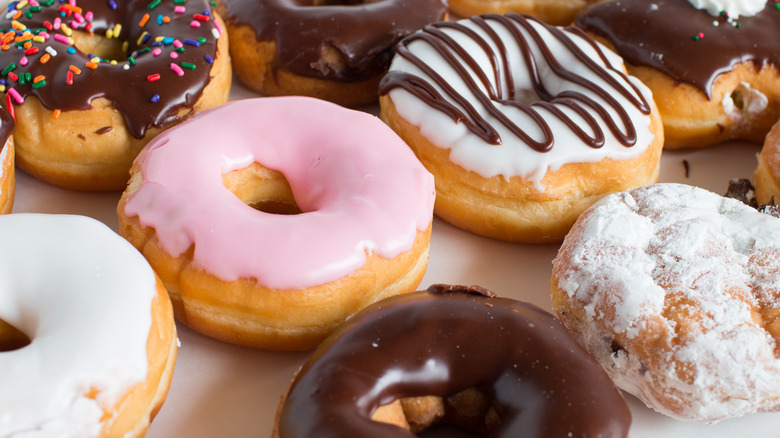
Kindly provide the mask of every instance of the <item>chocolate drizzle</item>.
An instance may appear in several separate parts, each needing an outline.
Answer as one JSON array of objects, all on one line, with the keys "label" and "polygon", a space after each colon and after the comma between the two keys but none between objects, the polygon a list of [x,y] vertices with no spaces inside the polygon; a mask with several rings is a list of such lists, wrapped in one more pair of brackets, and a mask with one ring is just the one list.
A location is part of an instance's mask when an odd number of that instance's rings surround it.
[{"label": "chocolate drizzle", "polygon": [[[468,129],[487,143],[495,145],[502,144],[499,132],[480,114],[487,113],[537,152],[547,152],[554,146],[554,134],[541,112],[549,113],[560,120],[583,142],[592,148],[600,148],[606,143],[601,121],[623,146],[632,147],[637,141],[636,129],[627,112],[613,95],[620,94],[644,114],[650,114],[650,106],[639,90],[622,72],[611,65],[598,45],[578,29],[563,29],[546,25],[531,17],[514,14],[501,15],[485,14],[458,22],[436,23],[404,39],[397,48],[397,55],[406,59],[422,72],[421,76],[401,71],[390,71],[380,83],[380,96],[395,88],[402,88],[415,96],[426,104],[447,115],[457,123],[463,123]],[[410,47],[415,42],[424,42],[444,59],[448,67],[454,69],[467,88],[471,98],[461,94],[438,73],[435,68],[416,55]],[[561,45],[591,72],[607,84],[608,90],[564,67],[545,38],[552,38]],[[539,128],[541,139],[534,139],[499,108],[496,103],[513,107],[525,113]],[[519,48],[526,71],[512,71],[509,59],[511,55],[496,31],[500,27],[508,31]],[[573,84],[572,89],[556,94],[551,93],[543,83],[539,62],[543,62],[560,80]],[[514,80],[519,75],[530,76],[533,90],[539,99],[529,104],[519,101]],[[478,45],[490,61],[490,66],[481,65],[451,36],[459,33]],[[575,42],[575,38],[584,42],[599,55],[595,61]],[[567,107],[585,121],[587,129],[583,128],[561,108]],[[619,120],[615,120],[608,109],[585,93],[574,90],[574,86],[582,88],[606,104]],[[467,21],[484,31],[486,38],[467,25]]]},{"label": "chocolate drizzle", "polygon": [[486,296],[482,290],[447,286],[395,297],[375,304],[351,319],[335,334],[327,339],[306,363],[294,381],[279,415],[278,429],[280,438],[301,437],[335,438],[348,437],[393,437],[413,435],[399,428],[370,420],[373,410],[398,398],[427,395],[450,396],[468,388],[477,388],[493,398],[501,417],[495,437],[626,437],[630,423],[630,411],[621,396],[602,369],[569,334],[560,322],[548,313],[534,306],[508,299]]},{"label": "chocolate drizzle", "polygon": [[744,62],[753,62],[759,70],[764,65],[780,66],[780,11],[776,10],[774,2],[768,1],[764,11],[752,17],[740,17],[733,25],[727,17],[714,17],[704,10],[697,10],[686,0],[622,0],[618,2],[601,3],[586,10],[576,18],[576,25],[611,42],[629,64],[654,68],[676,80],[691,84],[711,98],[712,85],[717,76],[732,69],[734,65]]},{"label": "chocolate drizzle", "polygon": [[[123,116],[129,131],[135,138],[142,138],[149,127],[163,127],[179,120],[179,111],[196,104],[209,80],[211,65],[206,58],[216,59],[217,42],[212,33],[211,7],[208,0],[188,0],[185,13],[175,13],[173,0],[164,0],[153,9],[149,9],[150,3],[124,0],[79,0],[76,4],[82,16],[92,13],[91,32],[101,35],[121,24],[121,40],[129,42],[125,56],[132,56],[132,62],[127,58],[117,59],[114,66],[109,59],[101,60],[94,69],[86,65],[92,58],[82,52],[68,53],[69,45],[55,40],[54,35],[66,36],[60,28],[48,31],[49,39],[42,42],[31,42],[31,48],[38,49],[36,53],[27,55],[28,63],[25,67],[19,62],[25,54],[22,47],[17,48],[12,40],[10,50],[0,51],[0,70],[4,70],[3,79],[23,98],[35,95],[48,110],[90,110],[92,100],[101,97],[108,99]],[[26,5],[23,15],[16,20],[35,32],[46,31],[45,23],[53,24],[58,17],[68,26],[75,18],[72,11],[63,18],[59,9],[63,3],[55,0],[48,6],[41,2],[40,11],[34,12]],[[8,30],[13,22],[5,13],[0,22],[0,28]],[[46,85],[39,88],[34,87],[31,78],[44,76]],[[47,53],[47,47],[56,52],[45,63],[41,60]],[[169,66],[173,63],[183,67],[181,77]],[[143,27],[138,25],[147,12],[151,17]],[[208,16],[209,21],[194,19],[195,14]],[[73,85],[66,85],[69,72],[73,79]],[[154,74],[159,74],[159,80],[149,81]],[[161,49],[159,56],[153,55],[153,49]],[[200,27],[191,26],[192,21],[199,21]],[[75,75],[71,66],[75,67],[80,73]],[[165,24],[162,17],[168,17],[169,22]]]},{"label": "chocolate drizzle", "polygon": [[[316,5],[313,0],[230,0],[222,3],[227,11],[225,18],[228,23],[235,25],[247,25],[255,30],[258,41],[272,41],[276,43],[278,66],[298,75],[344,82],[356,82],[381,74],[386,71],[394,52],[393,48],[400,39],[428,24],[443,19],[447,9],[442,0],[382,0],[371,2],[352,0],[329,1]],[[328,50],[337,50],[341,55],[343,64],[328,59],[323,53]]]}]

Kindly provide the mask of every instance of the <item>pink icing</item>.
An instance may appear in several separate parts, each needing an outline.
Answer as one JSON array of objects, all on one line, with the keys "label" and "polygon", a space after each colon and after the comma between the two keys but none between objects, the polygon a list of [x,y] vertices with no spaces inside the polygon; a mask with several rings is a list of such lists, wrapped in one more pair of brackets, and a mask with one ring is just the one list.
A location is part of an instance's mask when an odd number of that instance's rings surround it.
[{"label": "pink icing", "polygon": [[[143,184],[127,201],[125,215],[138,217],[142,225],[154,228],[163,249],[175,258],[194,245],[193,265],[227,281],[252,277],[266,287],[278,289],[305,288],[337,280],[361,268],[370,252],[389,259],[412,248],[418,230],[426,230],[432,219],[434,196],[434,180],[402,140],[376,117],[319,100],[301,97],[277,97],[239,100],[202,113],[156,137],[139,155]],[[262,212],[246,205],[222,185],[222,174],[246,167],[255,161],[282,173],[290,184],[296,202],[303,214],[281,215]]]}]

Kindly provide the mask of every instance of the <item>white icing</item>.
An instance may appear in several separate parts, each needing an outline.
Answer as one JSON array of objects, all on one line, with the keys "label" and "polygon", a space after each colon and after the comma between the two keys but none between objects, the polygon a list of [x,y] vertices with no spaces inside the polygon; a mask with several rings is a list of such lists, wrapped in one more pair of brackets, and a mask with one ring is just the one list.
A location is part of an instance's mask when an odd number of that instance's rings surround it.
[{"label": "white icing", "polygon": [[[456,123],[444,113],[433,109],[402,88],[394,88],[388,93],[401,117],[420,128],[422,134],[438,147],[449,149],[451,161],[486,178],[502,175],[508,177],[518,176],[535,183],[538,190],[543,190],[540,182],[548,170],[556,170],[567,163],[600,161],[606,157],[618,160],[634,158],[644,152],[654,137],[649,129],[650,119],[616,91],[610,92],[628,112],[638,131],[638,142],[632,147],[625,147],[600,123],[606,135],[606,144],[600,149],[589,148],[557,117],[544,117],[551,127],[555,140],[551,152],[537,153],[493,117],[489,115],[456,72],[428,42],[416,40],[408,45],[409,50],[445,79],[448,84],[467,99],[498,132],[502,140],[502,145],[490,145],[471,132],[461,123]],[[520,73],[514,79],[517,92],[533,101],[536,97],[521,52],[509,30],[495,21],[487,21],[506,46],[512,71]],[[541,24],[531,21],[532,27],[539,32],[555,56],[566,69],[591,81],[603,88],[612,88],[579,60]],[[532,49],[544,86],[554,95],[569,90],[579,91],[603,104],[603,100],[593,92],[585,89],[554,74],[542,56],[539,48],[528,35],[527,31],[521,30]],[[478,44],[464,33],[444,27],[443,32],[450,36],[472,56],[490,79],[491,85],[502,87],[506,96],[508,92],[506,80],[497,85],[492,70],[490,58]],[[509,105],[497,102],[496,106],[533,138],[542,140],[537,125],[524,113]],[[427,75],[402,56],[395,56],[389,71],[406,72],[432,82]],[[621,85],[629,89],[628,80],[637,87],[648,102],[652,100],[651,92],[634,77],[628,78],[609,72]],[[604,66],[592,46],[575,33],[565,33],[598,64]],[[468,19],[457,22],[473,30],[489,43],[494,51],[500,51],[485,31]],[[622,59],[600,45],[610,65],[622,71]],[[555,105],[576,120],[583,120],[567,107]],[[620,119],[609,105],[604,105],[612,118],[620,124]],[[588,126],[582,122],[581,127],[587,131]],[[540,110],[543,116],[549,113],[545,110]]]},{"label": "white icing", "polygon": [[[0,215],[0,318],[28,335],[32,343],[20,349],[0,354],[0,438],[80,438],[98,436],[104,407],[111,407],[132,386],[144,381],[147,370],[146,344],[151,324],[151,303],[156,294],[156,279],[147,262],[131,245],[100,222],[80,216],[31,214]],[[92,389],[99,391],[95,400],[84,395]]]},{"label": "white icing", "polygon": [[[606,368],[618,386],[636,395],[650,406],[666,414],[680,418],[715,421],[727,416],[737,416],[773,407],[780,393],[780,360],[775,354],[776,342],[769,333],[754,320],[751,305],[780,311],[780,277],[780,220],[760,213],[736,200],[728,199],[702,189],[678,184],[659,184],[605,197],[583,215],[563,245],[560,254],[566,254],[566,264],[574,268],[558,272],[561,255],[555,260],[558,285],[576,305],[590,308],[580,339]],[[657,367],[646,364],[646,355],[633,351],[614,353],[604,329],[629,342],[647,335],[650,321],[662,321],[663,332],[655,345],[670,344],[669,349],[656,351],[667,363]],[[665,300],[669,291],[679,291],[689,298],[692,308],[701,318],[701,333],[689,337],[679,333],[673,320],[666,318]],[[658,390],[679,396],[681,411],[672,411],[658,401]],[[680,379],[671,361],[688,364],[695,377],[692,385]],[[665,291],[658,283],[670,283],[674,285]]]},{"label": "white icing", "polygon": [[757,14],[765,9],[766,0],[688,0],[691,5],[698,9],[707,11],[710,15],[719,16],[721,12],[727,13],[729,17],[735,19],[741,16],[752,16]]},{"label": "white icing", "polygon": [[[732,93],[724,95],[722,105],[725,112],[734,116],[738,116],[743,113],[758,115],[762,114],[766,109],[768,105],[768,97],[760,91],[751,87],[749,83],[741,81]],[[739,93],[742,102],[738,108],[733,99],[734,93]]]}]

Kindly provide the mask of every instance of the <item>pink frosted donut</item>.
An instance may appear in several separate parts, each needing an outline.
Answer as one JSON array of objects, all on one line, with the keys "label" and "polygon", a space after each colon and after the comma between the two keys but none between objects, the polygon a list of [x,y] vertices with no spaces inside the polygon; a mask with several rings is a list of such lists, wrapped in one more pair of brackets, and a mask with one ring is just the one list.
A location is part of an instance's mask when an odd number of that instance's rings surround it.
[{"label": "pink frosted donut", "polygon": [[367,305],[383,297],[416,290],[426,269],[434,195],[433,179],[401,139],[376,117],[312,98],[286,97],[241,100],[214,109],[158,136],[136,159],[129,184],[118,206],[121,233],[145,254],[171,293],[177,318],[197,331],[222,340],[255,347],[281,349],[310,349],[345,319]]}]

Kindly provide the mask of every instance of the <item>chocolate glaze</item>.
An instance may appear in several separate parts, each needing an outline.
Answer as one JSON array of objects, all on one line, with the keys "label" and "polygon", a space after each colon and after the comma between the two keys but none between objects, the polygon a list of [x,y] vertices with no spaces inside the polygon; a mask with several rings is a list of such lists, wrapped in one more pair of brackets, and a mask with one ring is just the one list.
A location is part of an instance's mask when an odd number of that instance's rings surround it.
[{"label": "chocolate glaze", "polygon": [[[497,131],[480,115],[480,111],[472,105],[428,65],[409,50],[408,45],[419,40],[425,41],[444,58],[466,83],[471,94],[476,97],[481,108],[497,119],[515,135],[538,152],[550,151],[554,143],[554,134],[537,109],[546,110],[562,121],[587,145],[594,148],[601,148],[606,140],[598,120],[604,121],[609,129],[624,146],[633,146],[637,140],[635,127],[627,113],[608,91],[566,69],[557,59],[542,36],[529,22],[534,21],[548,28],[553,36],[592,71],[630,101],[645,114],[650,114],[650,106],[635,86],[624,87],[605,69],[587,56],[573,41],[571,37],[559,28],[545,25],[540,21],[529,16],[485,14],[469,18],[488,34],[496,49],[471,29],[458,22],[436,23],[404,39],[397,47],[397,55],[406,58],[433,80],[433,84],[420,77],[398,71],[391,71],[382,79],[379,89],[380,96],[395,88],[403,88],[430,106],[446,114],[455,121],[463,124],[487,143],[500,144],[501,140]],[[615,121],[599,103],[579,92],[571,91],[553,95],[542,84],[537,62],[532,52],[532,46],[539,48],[542,56],[555,75],[585,88],[599,96],[619,115],[620,121]],[[526,134],[524,130],[501,112],[493,103],[500,103],[516,107],[530,116],[544,135],[543,140],[537,141]],[[477,43],[492,61],[491,71],[484,71],[466,51],[442,30],[446,29],[461,32]],[[494,30],[495,25],[508,28],[521,49],[527,70],[520,72],[510,71],[507,49]],[[528,104],[517,101],[513,77],[517,75],[528,75],[532,78],[533,90],[539,97],[538,101]],[[593,137],[562,111],[559,106],[570,107],[586,121]],[[606,62],[603,52],[590,38],[577,29],[569,29],[589,43],[599,54],[602,61]],[[503,88],[510,90],[508,95],[503,95],[501,86],[493,88],[488,77],[488,73],[492,75],[496,84],[506,84]],[[611,72],[625,77],[620,71],[610,67]],[[469,71],[477,72],[476,80],[472,79]],[[464,59],[469,69],[462,65],[458,59]],[[487,94],[480,91],[482,86],[487,90]],[[446,97],[440,94],[436,87],[443,91]],[[521,29],[528,33],[528,38],[522,33]]]},{"label": "chocolate glaze", "polygon": [[0,152],[5,147],[5,143],[15,130],[15,122],[12,116],[4,109],[0,107]]},{"label": "chocolate glaze", "polygon": [[[402,38],[427,24],[443,19],[447,9],[442,0],[381,0],[370,2],[355,0],[326,1],[324,5],[314,5],[314,0],[225,0],[223,4],[227,11],[225,18],[230,25],[247,25],[255,30],[258,41],[276,41],[278,66],[298,75],[344,82],[361,81],[385,72],[392,58],[394,45]],[[341,66],[322,60],[324,47],[334,49],[342,54],[345,65]]]},{"label": "chocolate glaze", "polygon": [[[713,81],[719,74],[730,71],[736,63],[753,62],[758,68],[767,64],[777,67],[780,60],[780,11],[776,10],[774,2],[768,0],[764,11],[752,17],[741,17],[734,23],[739,23],[739,27],[733,26],[726,17],[714,17],[704,10],[697,10],[686,0],[623,0],[598,4],[584,11],[575,20],[576,25],[611,42],[629,64],[653,67],[675,80],[690,84],[702,91],[710,98]],[[695,38],[701,32],[702,38]]]},{"label": "chocolate glaze", "polygon": [[[118,59],[116,66],[102,61],[95,70],[87,67],[88,55],[77,50],[72,54],[67,52],[68,45],[54,40],[54,34],[63,34],[62,30],[50,32],[52,38],[42,43],[32,43],[39,53],[27,55],[30,63],[25,67],[19,63],[24,53],[12,44],[10,50],[0,52],[0,71],[12,64],[17,65],[11,74],[31,73],[32,79],[41,74],[45,77],[46,85],[36,90],[29,81],[23,84],[7,75],[2,78],[23,97],[36,96],[48,110],[88,110],[92,99],[106,97],[123,116],[129,131],[135,138],[142,138],[147,128],[166,126],[179,120],[178,112],[184,108],[191,107],[200,97],[210,78],[209,74],[211,66],[205,57],[216,58],[217,44],[212,32],[213,21],[202,21],[200,27],[191,27],[194,14],[210,14],[211,6],[208,0],[187,0],[185,13],[174,13],[174,0],[163,0],[160,5],[150,10],[148,2],[121,0],[80,0],[75,4],[82,9],[82,16],[92,11],[91,32],[101,35],[121,23],[121,40],[129,41],[128,54],[134,55],[135,65],[125,59]],[[31,12],[32,19],[24,15],[17,20],[31,29],[44,29],[45,20],[52,24],[59,13],[60,1],[55,0],[51,6],[42,6],[40,12]],[[151,52],[137,53],[145,48],[151,48],[156,37],[172,37],[183,43],[184,51],[179,51],[176,60],[169,57],[176,49],[173,44],[161,44],[161,56],[154,56]],[[81,74],[73,76],[73,85],[65,85],[70,65],[80,68]],[[194,65],[195,69],[183,68],[184,75],[180,77],[170,67],[171,62],[181,66],[187,63]],[[44,64],[40,60],[49,45],[57,52]],[[0,29],[8,30],[12,21],[4,14],[0,21]],[[151,36],[145,44],[136,44],[145,30]],[[157,15],[170,17],[170,23],[158,24]],[[143,28],[138,25],[146,12],[151,17]],[[160,74],[160,79],[156,81],[146,80],[152,74]],[[184,39],[197,41],[204,38],[197,48]],[[63,22],[70,23],[72,16],[63,18]],[[160,97],[158,102],[151,101],[156,94]],[[110,4],[115,4],[118,9],[112,10]],[[23,11],[31,10],[29,5]]]},{"label": "chocolate glaze", "polygon": [[316,437],[320,438],[413,436],[409,431],[371,420],[372,411],[399,398],[428,395],[449,396],[469,388],[477,388],[491,396],[501,417],[496,437],[626,437],[630,423],[630,412],[622,397],[602,369],[580,346],[555,317],[534,306],[504,298],[492,297],[481,288],[434,286],[428,290],[394,297],[371,306],[351,319],[317,349],[295,378],[279,415],[278,430],[280,438]]}]

